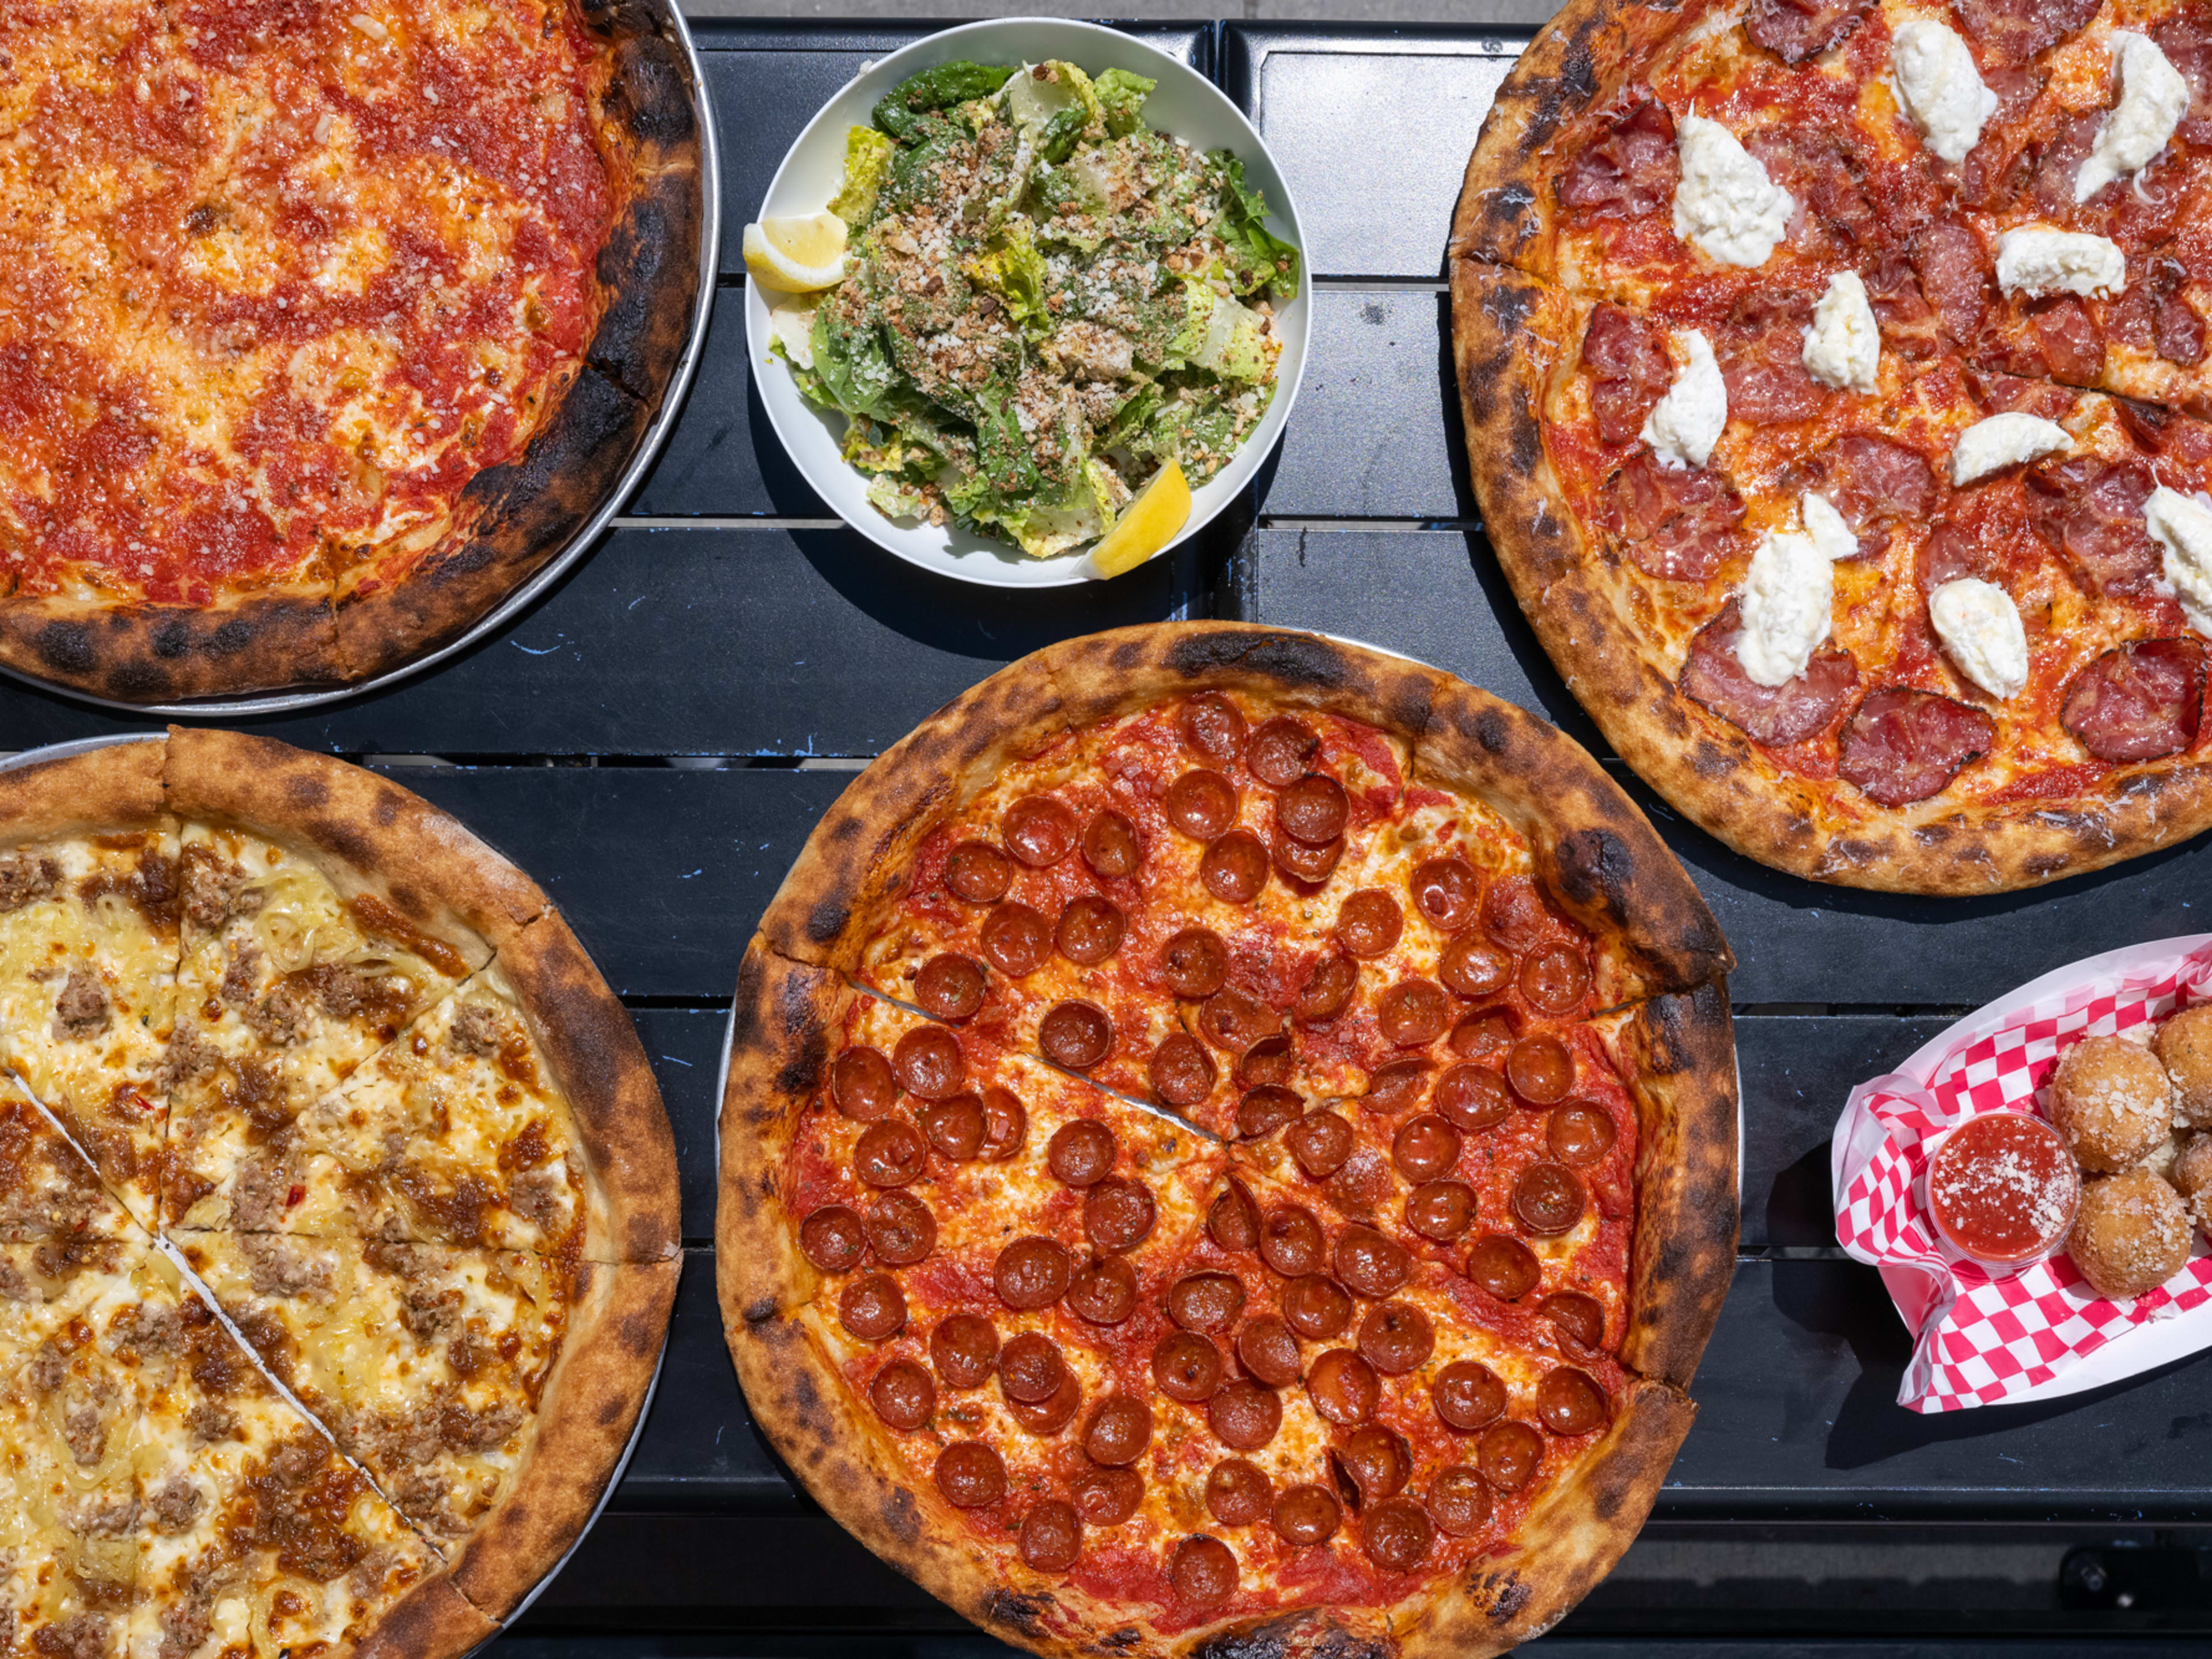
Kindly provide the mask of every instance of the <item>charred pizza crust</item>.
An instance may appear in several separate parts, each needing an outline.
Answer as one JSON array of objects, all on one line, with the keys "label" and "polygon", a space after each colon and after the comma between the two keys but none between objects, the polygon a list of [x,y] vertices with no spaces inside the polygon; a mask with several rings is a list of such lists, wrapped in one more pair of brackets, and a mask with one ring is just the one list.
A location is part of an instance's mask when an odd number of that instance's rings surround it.
[{"label": "charred pizza crust", "polygon": [[[1051,1656],[1135,1650],[1237,1659],[1308,1650],[1395,1659],[1493,1656],[1547,1628],[1606,1572],[1638,1532],[1695,1413],[1685,1392],[1733,1273],[1736,1207],[1736,1090],[1725,977],[1734,957],[1693,885],[1638,810],[1575,744],[1532,717],[1424,665],[1298,632],[1238,623],[1188,623],[1126,629],[1047,647],[990,678],[939,711],[854,779],[809,841],[751,941],[740,968],[720,1128],[717,1278],[726,1334],[752,1417],[817,1500],[875,1553],[993,1634]],[[1622,994],[1612,1046],[1637,1103],[1641,1133],[1625,1364],[1638,1374],[1630,1399],[1579,1475],[1547,1496],[1522,1532],[1526,1547],[1474,1582],[1438,1581],[1389,1610],[1301,1607],[1161,1637],[1056,1578],[983,1554],[933,1490],[915,1490],[911,1476],[809,1327],[823,1276],[800,1254],[779,1182],[804,1109],[824,1082],[847,983],[878,916],[903,893],[906,863],[917,842],[1014,761],[1074,729],[1168,699],[1218,688],[1364,720],[1408,742],[1412,779],[1487,801],[1540,848],[1537,877],[1551,899],[1592,932]]]}]

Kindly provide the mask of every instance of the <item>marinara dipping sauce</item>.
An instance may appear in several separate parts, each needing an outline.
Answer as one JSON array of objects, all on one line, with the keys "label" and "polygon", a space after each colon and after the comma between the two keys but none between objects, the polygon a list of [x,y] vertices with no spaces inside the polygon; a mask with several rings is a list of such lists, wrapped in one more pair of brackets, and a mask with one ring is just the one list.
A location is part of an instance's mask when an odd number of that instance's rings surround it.
[{"label": "marinara dipping sauce", "polygon": [[1928,1166],[1928,1192],[1931,1215],[1941,1235],[1960,1252],[1990,1267],[2015,1267],[2046,1255],[2066,1236],[2073,1223],[2081,1190],[2080,1174],[2070,1153],[2055,1130],[2041,1120],[2020,1112],[1996,1111],[1971,1119],[1944,1139]]}]

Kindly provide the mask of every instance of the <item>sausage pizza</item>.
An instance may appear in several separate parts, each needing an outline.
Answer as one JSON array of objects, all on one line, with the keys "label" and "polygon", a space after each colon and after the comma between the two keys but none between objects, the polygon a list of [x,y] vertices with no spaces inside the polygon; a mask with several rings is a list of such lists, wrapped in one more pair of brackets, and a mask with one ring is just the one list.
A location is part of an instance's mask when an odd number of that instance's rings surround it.
[{"label": "sausage pizza", "polygon": [[665,1328],[677,1277],[672,1138],[629,1019],[536,885],[423,801],[369,774],[269,741],[218,732],[176,732],[0,774],[0,1622],[12,1650],[70,1659],[194,1659],[350,1651],[453,1656],[492,1636],[585,1527],[636,1421]]},{"label": "sausage pizza", "polygon": [[554,553],[615,486],[665,392],[688,337],[702,223],[699,145],[687,59],[659,9],[639,0],[408,0],[307,7],[193,3],[12,8],[0,19],[0,210],[9,255],[0,265],[0,664],[70,686],[136,703],[364,679],[453,639]]},{"label": "sausage pizza", "polygon": [[1782,869],[1844,884],[1936,894],[2031,885],[2167,844],[2212,823],[2212,734],[2203,717],[2212,592],[2212,12],[2191,0],[1697,0],[1669,9],[1577,0],[1534,41],[1502,89],[1470,161],[1450,246],[1455,348],[1475,483],[1491,540],[1539,639],[1622,757],[1674,805],[1734,848]]},{"label": "sausage pizza", "polygon": [[726,1332],[753,1416],[821,1503],[872,1549],[990,1631],[1042,1653],[1480,1655],[1545,1629],[1605,1572],[1639,1527],[1692,1415],[1685,1391],[1732,1271],[1735,1104],[1723,939],[1686,877],[1636,811],[1578,748],[1542,723],[1431,669],[1312,636],[1235,624],[1188,623],[1112,632],[1036,653],[957,699],[860,775],[809,842],[744,957],[723,1111],[718,1263]]}]

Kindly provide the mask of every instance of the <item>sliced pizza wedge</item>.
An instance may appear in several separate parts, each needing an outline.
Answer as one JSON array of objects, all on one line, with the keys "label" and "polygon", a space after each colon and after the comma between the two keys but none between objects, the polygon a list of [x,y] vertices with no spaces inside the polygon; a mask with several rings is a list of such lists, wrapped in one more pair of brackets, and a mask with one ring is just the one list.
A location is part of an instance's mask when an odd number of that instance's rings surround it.
[{"label": "sliced pizza wedge", "polygon": [[27,1354],[133,1271],[151,1247],[151,1237],[107,1190],[91,1165],[28,1097],[15,1088],[0,1084],[0,1353]]}]

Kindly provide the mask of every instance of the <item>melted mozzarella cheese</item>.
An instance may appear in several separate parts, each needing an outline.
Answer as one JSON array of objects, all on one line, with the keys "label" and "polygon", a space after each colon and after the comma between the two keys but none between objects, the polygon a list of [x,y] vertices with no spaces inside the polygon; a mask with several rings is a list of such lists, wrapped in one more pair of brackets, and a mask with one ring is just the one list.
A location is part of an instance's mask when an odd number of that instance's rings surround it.
[{"label": "melted mozzarella cheese", "polygon": [[1829,635],[1833,597],[1833,563],[1808,535],[1769,533],[1753,555],[1741,600],[1742,628],[1736,642],[1736,655],[1747,677],[1762,686],[1778,686],[1803,673],[1815,649]]},{"label": "melted mozzarella cheese", "polygon": [[1674,331],[1671,341],[1680,365],[1672,386],[1650,413],[1639,435],[1652,447],[1661,465],[1674,469],[1705,465],[1728,419],[1727,389],[1708,339],[1700,331],[1686,330]]},{"label": "melted mozzarella cheese", "polygon": [[1856,536],[1835,507],[1824,496],[1808,490],[1801,497],[1801,514],[1806,533],[1823,556],[1833,562],[1856,556],[1859,550]]},{"label": "melted mozzarella cheese", "polygon": [[2000,238],[1996,269],[2000,288],[2007,295],[2023,292],[2033,298],[2059,292],[2101,296],[2118,292],[2126,283],[2124,255],[2115,243],[2100,235],[2062,231],[2045,226],[2030,226],[2008,231]]},{"label": "melted mozzarella cheese", "polygon": [[2163,549],[2163,573],[2167,582],[2174,588],[2190,626],[2202,634],[2212,635],[2212,505],[2160,485],[2147,500],[2144,509],[2145,527]]},{"label": "melted mozzarella cheese", "polygon": [[2084,202],[2113,180],[2134,173],[2150,163],[2166,147],[2191,100],[2189,84],[2152,40],[2133,31],[2116,31],[2112,37],[2115,72],[2121,94],[2097,134],[2093,149],[2077,173],[2074,195],[2076,203]]},{"label": "melted mozzarella cheese", "polygon": [[1980,579],[1963,578],[1941,584],[1929,595],[1929,617],[1948,657],[1964,676],[1992,696],[2006,699],[2017,695],[2025,686],[2029,668],[2024,627],[2015,605],[2003,589]]},{"label": "melted mozzarella cheese", "polygon": [[1677,120],[1677,142],[1681,178],[1674,196],[1673,219],[1676,235],[1717,263],[1748,267],[1763,265],[1782,238],[1796,205],[1790,196],[1771,180],[1763,166],[1744,149],[1728,127],[1705,118],[1686,113]]},{"label": "melted mozzarella cheese", "polygon": [[1893,35],[1893,67],[1900,100],[1929,149],[1941,159],[1954,165],[1961,162],[1979,140],[1983,127],[1997,106],[1997,99],[1981,80],[1970,49],[1957,33],[1941,22],[1916,20],[1899,24]]},{"label": "melted mozzarella cheese", "polygon": [[2001,469],[2071,449],[2072,441],[2063,428],[2051,421],[2018,411],[2006,411],[1978,422],[1959,434],[1951,458],[1954,486],[1960,486]]},{"label": "melted mozzarella cheese", "polygon": [[1880,352],[1879,330],[1863,281],[1855,271],[1844,270],[1832,276],[1803,337],[1802,362],[1814,380],[1831,387],[1870,393],[1875,390]]}]

